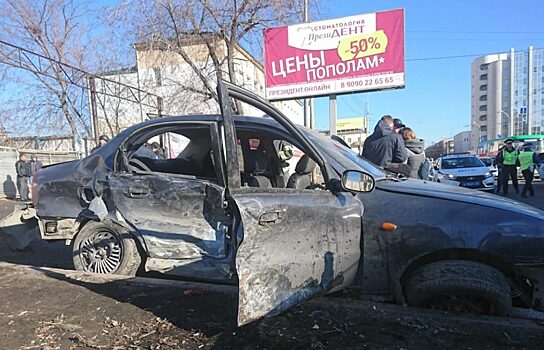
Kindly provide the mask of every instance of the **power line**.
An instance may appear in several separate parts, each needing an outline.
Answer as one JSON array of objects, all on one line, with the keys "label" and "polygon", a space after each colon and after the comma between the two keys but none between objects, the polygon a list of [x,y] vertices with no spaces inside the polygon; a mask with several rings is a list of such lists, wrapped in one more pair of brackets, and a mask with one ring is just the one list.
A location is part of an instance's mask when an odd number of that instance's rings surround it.
[{"label": "power line", "polygon": [[455,59],[459,58],[476,57],[488,55],[491,55],[488,53],[483,53],[481,54],[471,54],[463,55],[447,56],[443,56],[433,57],[421,58],[407,59],[404,61],[421,61],[436,60]]}]

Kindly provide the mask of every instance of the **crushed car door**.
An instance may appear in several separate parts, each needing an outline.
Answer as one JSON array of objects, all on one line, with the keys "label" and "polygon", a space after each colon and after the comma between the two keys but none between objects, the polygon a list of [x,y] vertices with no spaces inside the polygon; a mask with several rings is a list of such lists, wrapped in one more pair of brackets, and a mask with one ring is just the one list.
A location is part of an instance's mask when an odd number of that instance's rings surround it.
[{"label": "crushed car door", "polygon": [[[140,234],[145,244],[149,257],[146,262],[148,269],[166,272],[171,261],[176,259],[174,274],[192,277],[223,279],[230,273],[229,264],[212,263],[221,261],[228,258],[230,217],[225,214],[223,205],[225,190],[219,151],[217,124],[206,126],[207,135],[211,135],[211,146],[207,142],[204,155],[214,158],[213,164],[217,174],[215,181],[193,175],[176,174],[151,171],[113,172],[109,177],[108,182],[115,207],[121,214]],[[174,158],[154,161],[163,164],[172,162],[174,168],[195,170],[200,166],[180,166],[184,160],[181,154]],[[203,135],[194,132],[195,137],[191,138],[185,150],[201,147]],[[193,139],[197,146],[192,147]],[[183,131],[184,124],[179,128]],[[191,155],[188,159],[195,160]]]},{"label": "crushed car door", "polygon": [[236,266],[239,282],[239,299],[238,324],[243,325],[264,316],[277,314],[311,297],[334,291],[350,285],[355,276],[360,256],[360,243],[362,204],[350,193],[333,193],[328,190],[302,190],[271,188],[249,188],[240,186],[234,123],[232,118],[228,96],[235,97],[260,109],[280,122],[287,130],[296,135],[299,142],[318,164],[327,180],[327,164],[314,147],[286,117],[274,115],[278,111],[258,97],[229,84],[220,82],[218,91],[221,97],[226,151],[229,199],[234,202],[241,217],[243,228],[243,239],[236,252]]}]

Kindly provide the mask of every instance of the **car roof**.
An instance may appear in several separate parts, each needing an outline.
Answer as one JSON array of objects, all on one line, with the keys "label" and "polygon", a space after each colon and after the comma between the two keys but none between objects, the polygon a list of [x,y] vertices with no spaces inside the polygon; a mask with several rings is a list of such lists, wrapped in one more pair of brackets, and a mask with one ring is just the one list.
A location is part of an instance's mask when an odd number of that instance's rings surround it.
[{"label": "car roof", "polygon": [[476,157],[476,156],[469,153],[460,153],[456,154],[450,154],[444,155],[440,158],[444,159],[459,158],[472,157]]}]

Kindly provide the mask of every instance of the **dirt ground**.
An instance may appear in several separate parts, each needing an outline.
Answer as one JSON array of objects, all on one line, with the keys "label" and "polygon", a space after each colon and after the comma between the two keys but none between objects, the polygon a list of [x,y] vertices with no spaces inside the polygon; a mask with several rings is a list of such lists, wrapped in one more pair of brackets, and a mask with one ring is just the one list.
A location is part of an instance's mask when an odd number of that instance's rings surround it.
[{"label": "dirt ground", "polygon": [[[61,242],[53,243],[35,241],[26,251],[12,252],[0,239],[0,349],[284,349],[544,349],[544,321],[515,318],[486,317],[442,312],[350,299],[343,295],[316,299],[298,306],[279,316],[264,319],[240,328],[236,326],[237,297],[235,288],[140,277],[136,278],[125,278],[90,275],[67,270],[72,268],[70,249]],[[536,194],[543,193],[542,197],[528,198],[530,204],[544,209],[544,183],[537,182]],[[13,201],[0,200],[0,218],[13,210]]]},{"label": "dirt ground", "polygon": [[116,280],[101,276],[0,263],[0,294],[3,300],[0,310],[0,348],[5,349],[280,349],[368,349],[539,349],[544,339],[544,325],[536,321],[493,317],[470,316],[339,298],[320,298],[304,304],[278,316],[261,320],[240,328],[235,327],[237,298],[233,287],[217,287],[211,290],[199,284],[141,278]]}]

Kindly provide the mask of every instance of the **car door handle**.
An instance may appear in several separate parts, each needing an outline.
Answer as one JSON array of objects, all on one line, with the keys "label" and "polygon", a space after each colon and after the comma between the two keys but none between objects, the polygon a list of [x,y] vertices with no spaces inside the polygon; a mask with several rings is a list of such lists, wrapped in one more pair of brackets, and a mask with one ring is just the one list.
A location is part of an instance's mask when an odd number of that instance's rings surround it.
[{"label": "car door handle", "polygon": [[143,198],[148,197],[149,193],[150,193],[148,188],[142,187],[129,187],[126,193],[126,195],[130,198]]},{"label": "car door handle", "polygon": [[281,221],[283,215],[283,211],[277,210],[278,211],[273,211],[261,213],[258,220],[259,224],[264,226],[269,225],[271,225],[277,223]]}]

